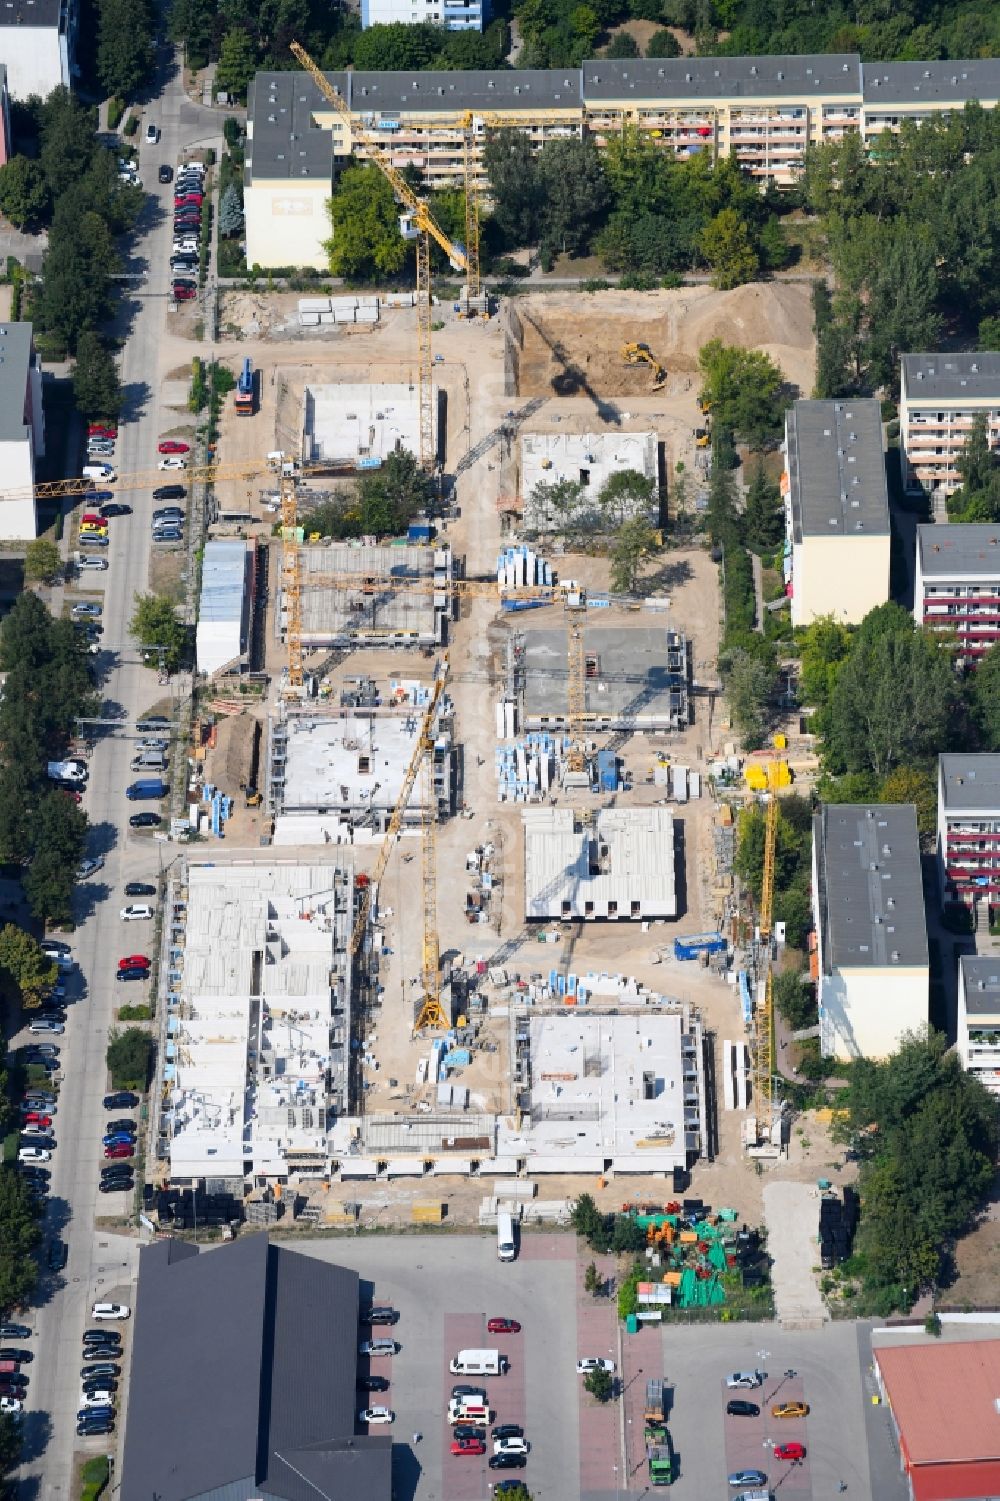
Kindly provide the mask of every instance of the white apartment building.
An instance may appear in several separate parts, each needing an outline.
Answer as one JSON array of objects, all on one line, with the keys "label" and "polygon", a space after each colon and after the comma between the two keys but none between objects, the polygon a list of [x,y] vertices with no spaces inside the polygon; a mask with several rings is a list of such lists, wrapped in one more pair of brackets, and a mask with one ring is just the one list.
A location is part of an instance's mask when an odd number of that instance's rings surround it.
[{"label": "white apartment building", "polygon": [[34,94],[44,98],[59,86],[71,87],[77,70],[75,58],[79,17],[78,0],[8,0],[0,9],[0,54],[6,67],[8,88],[13,99],[23,100]]},{"label": "white apartment building", "polygon": [[995,1096],[1000,1097],[1000,958],[965,954],[960,957],[959,966],[956,1050],[964,1068],[975,1076]]},{"label": "white apartment building", "polygon": [[906,354],[901,357],[900,414],[900,459],[903,485],[909,494],[929,493],[948,497],[962,484],[956,465],[977,417],[985,413],[991,446],[1000,448],[1000,352]]},{"label": "white apartment building", "polygon": [[329,1131],[337,1114],[347,1112],[350,1041],[350,937],[353,918],[353,871],[341,858],[321,865],[191,864],[187,870],[183,941],[169,974],[163,1049],[161,1136],[166,1136],[171,1181],[182,1184],[208,1177],[257,1186],[330,1171]]},{"label": "white apartment building", "polygon": [[1000,638],[1000,527],[992,523],[923,524],[917,527],[913,615],[917,625],[940,629],[955,637],[957,665],[973,667]]},{"label": "white apartment building", "polygon": [[785,501],[786,530],[784,573],[794,626],[805,625],[826,614],[847,624],[857,624],[872,609],[889,599],[890,537],[888,495],[879,404],[875,399],[798,400],[785,415],[785,465],[781,485]]},{"label": "white apartment building", "polygon": [[846,1061],[859,1057],[884,1058],[897,1049],[902,1036],[927,1024],[929,993],[928,952],[915,807],[911,805],[827,805],[823,805],[813,820],[812,879],[813,918],[817,944],[820,1044],[823,1055]]},{"label": "white apartment building", "polygon": [[438,25],[450,30],[470,30],[481,31],[489,16],[488,0],[361,0],[361,16],[363,30],[374,24],[427,24]]},{"label": "white apartment building", "polygon": [[1000,904],[1000,755],[954,753],[939,756],[937,851],[938,873],[942,904],[960,902],[974,908],[982,906],[985,917]]},{"label": "white apartment building", "polygon": [[31,540],[37,536],[37,517],[34,492],[36,458],[44,456],[45,448],[41,366],[33,346],[32,327],[30,323],[13,323],[0,326],[0,539]]}]

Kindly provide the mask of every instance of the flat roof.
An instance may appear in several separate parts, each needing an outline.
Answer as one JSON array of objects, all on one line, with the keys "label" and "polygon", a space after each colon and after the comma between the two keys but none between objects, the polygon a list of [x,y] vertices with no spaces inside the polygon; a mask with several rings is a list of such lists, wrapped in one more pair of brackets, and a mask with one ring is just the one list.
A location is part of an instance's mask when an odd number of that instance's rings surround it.
[{"label": "flat roof", "polygon": [[587,103],[634,97],[641,99],[787,98],[804,102],[818,95],[842,94],[861,97],[861,62],[858,54],[805,54],[795,55],[726,57],[718,56],[665,59],[591,60],[583,64],[583,96]]},{"label": "flat roof", "polygon": [[950,578],[957,575],[996,578],[1000,573],[1000,523],[944,523],[917,525],[917,551],[922,575],[928,578],[941,577]]},{"label": "flat roof", "polygon": [[927,966],[928,951],[915,806],[911,805],[824,805],[814,818],[814,839],[818,840],[819,902],[822,926],[824,963],[828,968],[901,968]]},{"label": "flat roof", "polygon": [[964,954],[959,959],[962,976],[966,1010],[969,1015],[1000,1013],[1000,958]]},{"label": "flat roof", "polygon": [[248,552],[249,544],[244,540],[208,540],[204,548],[199,615],[199,621],[208,620],[219,623],[241,623],[243,616]]},{"label": "flat roof", "polygon": [[964,353],[913,353],[901,355],[901,378],[906,400],[960,402],[968,400],[994,400],[1000,403],[1000,353],[987,351]]},{"label": "flat roof", "polygon": [[[25,420],[25,406],[29,367],[31,362],[33,326],[27,322],[0,324],[0,442],[22,441],[29,430]],[[0,6],[0,15],[9,25],[12,13]]]},{"label": "flat roof", "polygon": [[[909,1461],[914,1465],[1000,1460],[1000,1413],[996,1407],[1000,1389],[1000,1338],[897,1346],[878,1346],[874,1352]],[[994,1492],[958,1491],[954,1494],[990,1494]]]},{"label": "flat roof", "polygon": [[373,72],[351,71],[349,101],[353,112],[359,115],[369,111],[385,114],[464,111],[469,110],[486,112],[507,110],[564,109],[578,111],[581,105],[581,75],[578,69],[517,69],[500,70]]},{"label": "flat roof", "polygon": [[638,918],[677,915],[673,820],[669,811],[661,807],[634,809],[607,808],[598,811],[593,823],[579,824],[571,807],[528,807],[522,811],[525,846],[525,917],[530,920],[558,917],[599,917]]},{"label": "flat roof", "polygon": [[[374,457],[384,459],[401,449],[414,453],[419,452],[419,392],[415,383],[306,385],[303,399],[303,426],[307,449],[305,457],[313,461],[330,461]],[[435,415],[434,434],[437,442],[438,388],[432,388],[432,410]]]},{"label": "flat roof", "polygon": [[[291,716],[287,719],[287,744],[282,814],[326,809],[391,811],[395,806],[418,739],[423,709],[417,706],[403,712],[380,711],[331,717]],[[417,777],[407,808],[419,811],[423,802],[424,777]],[[431,685],[421,685],[429,698]]]},{"label": "flat roof", "polygon": [[[585,679],[585,712],[622,719],[669,719],[681,711],[687,692],[686,668],[671,669],[667,654],[686,657],[686,644],[681,637],[679,646],[672,646],[668,638],[677,635],[664,628],[607,628],[582,624],[584,656],[595,660],[596,671]],[[527,628],[523,632],[523,705],[526,716],[564,717],[568,712],[568,630]]]},{"label": "flat roof", "polygon": [[1000,754],[951,753],[939,755],[939,783],[945,812],[974,811],[990,812],[1000,809]]},{"label": "flat roof", "polygon": [[66,0],[14,0],[13,5],[0,7],[0,26],[17,27],[24,30],[31,30],[41,28],[53,28],[66,29],[59,24],[68,12],[69,7]]},{"label": "flat roof", "polygon": [[787,463],[794,540],[810,537],[884,536],[889,534],[888,493],[879,403],[870,397],[845,400],[797,400],[786,416]]},{"label": "flat roof", "polygon": [[861,70],[865,106],[897,103],[911,107],[925,102],[929,105],[951,102],[963,103],[968,100],[993,101],[1000,98],[1000,58],[984,59],[899,62],[878,62],[863,64]]},{"label": "flat roof", "polygon": [[[258,72],[249,86],[247,119],[251,128],[246,142],[244,180],[248,184],[256,180],[309,179],[332,180],[334,139],[332,131],[315,123],[315,115],[329,115],[332,109],[307,72]],[[347,73],[327,73],[326,77],[343,95],[347,86]]]},{"label": "flat roof", "polygon": [[[446,607],[450,591],[451,549],[415,545],[366,545],[346,543],[317,543],[299,549],[303,636],[324,640],[348,634],[362,638],[400,632],[437,640],[437,617]],[[357,578],[357,585],[312,584],[311,578],[332,575]],[[308,515],[300,501],[302,523],[308,528]]]}]

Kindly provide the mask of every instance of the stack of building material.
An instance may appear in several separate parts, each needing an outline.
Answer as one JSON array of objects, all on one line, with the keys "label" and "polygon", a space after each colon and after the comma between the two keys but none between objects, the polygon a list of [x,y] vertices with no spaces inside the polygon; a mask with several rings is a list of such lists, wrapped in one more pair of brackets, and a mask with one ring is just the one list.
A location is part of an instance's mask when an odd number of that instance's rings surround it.
[{"label": "stack of building material", "polygon": [[497,746],[495,753],[495,763],[498,782],[498,801],[525,802],[538,801],[545,797],[554,783],[561,779],[564,763],[573,745],[568,737],[551,735],[545,732],[534,732],[511,746]]},{"label": "stack of building material", "polygon": [[303,298],[298,300],[298,312],[300,326],[316,326],[323,321],[330,321],[331,302],[329,297],[319,297],[317,298]]},{"label": "stack of building material", "polygon": [[552,586],[554,582],[552,566],[539,556],[527,545],[507,547],[497,558],[497,579],[499,588],[505,591],[514,590],[520,587]]}]

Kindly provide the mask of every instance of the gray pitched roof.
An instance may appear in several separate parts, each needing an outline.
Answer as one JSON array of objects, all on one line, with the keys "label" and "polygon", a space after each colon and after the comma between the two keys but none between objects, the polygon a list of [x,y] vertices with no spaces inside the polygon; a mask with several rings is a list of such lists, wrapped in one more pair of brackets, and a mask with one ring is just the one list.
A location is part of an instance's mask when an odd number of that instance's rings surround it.
[{"label": "gray pitched roof", "polygon": [[581,104],[581,75],[578,69],[508,69],[500,70],[377,72],[352,72],[349,76],[351,109],[359,115],[368,110],[382,112],[432,112],[552,109],[579,109]]},{"label": "gray pitched roof", "polygon": [[808,54],[804,55],[622,60],[597,59],[583,63],[583,96],[586,102],[626,98],[631,94],[640,99],[672,98],[691,99],[736,98],[787,98],[791,101],[807,100],[818,95],[847,94],[861,98],[861,63],[857,54]]},{"label": "gray pitched roof", "polygon": [[914,353],[901,355],[901,369],[905,395],[910,400],[932,401],[939,400],[952,401],[992,399],[1000,403],[1000,353],[986,352],[966,353]]},{"label": "gray pitched roof", "polygon": [[992,812],[1000,809],[1000,754],[958,754],[939,755],[939,783],[946,812],[966,811]]},{"label": "gray pitched roof", "polygon": [[187,1501],[229,1486],[250,1486],[252,1493],[281,1497],[285,1501],[316,1501],[314,1474],[326,1477],[326,1494],[349,1494],[353,1501],[388,1501],[391,1482],[391,1439],[354,1435],[358,1289],[357,1273],[270,1244],[264,1233],[201,1254],[185,1242],[159,1242],[141,1251],[121,1501]]},{"label": "gray pitched roof", "polygon": [[824,805],[813,819],[813,836],[817,846],[818,895],[824,968],[828,974],[834,969],[910,967],[927,965],[928,951],[915,806],[911,805]]},{"label": "gray pitched roof", "polygon": [[1000,958],[987,956],[961,955],[960,960],[965,996],[966,1010],[969,1015],[1000,1013]]},{"label": "gray pitched roof", "polygon": [[939,524],[922,524],[917,527],[917,551],[921,573],[925,578],[987,577],[995,579],[1000,576],[1000,523],[969,524],[943,523]]},{"label": "gray pitched roof", "polygon": [[[0,324],[0,441],[20,441],[26,436],[25,405],[29,369],[32,353],[32,324],[28,322]],[[4,9],[0,5],[0,15]]]},{"label": "gray pitched roof", "polygon": [[855,398],[832,401],[798,400],[786,416],[787,459],[794,540],[801,541],[804,536],[877,536],[889,534],[888,494],[879,405],[873,398]]},{"label": "gray pitched roof", "polygon": [[994,101],[1000,98],[1000,59],[987,59],[875,63],[861,65],[864,99],[867,107],[898,103],[911,107],[925,102],[930,105],[955,102],[961,104],[969,100]]}]

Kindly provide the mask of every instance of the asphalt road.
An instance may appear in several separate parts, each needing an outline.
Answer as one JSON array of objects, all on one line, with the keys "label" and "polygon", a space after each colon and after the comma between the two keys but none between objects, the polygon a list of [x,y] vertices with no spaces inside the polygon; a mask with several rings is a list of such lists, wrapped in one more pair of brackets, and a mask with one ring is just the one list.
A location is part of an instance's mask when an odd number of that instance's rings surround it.
[{"label": "asphalt road", "polygon": [[[128,1207],[117,1196],[98,1193],[104,1123],[105,1055],[116,990],[114,975],[120,953],[144,950],[153,935],[145,925],[124,926],[118,918],[126,880],[153,879],[168,856],[161,843],[128,828],[128,814],[137,808],[125,800],[136,720],[164,695],[153,672],[141,665],[127,630],[135,591],[147,588],[151,491],[126,496],[135,514],[112,520],[108,572],[84,576],[86,590],[104,593],[102,653],[104,711],[121,719],[122,730],[103,732],[94,751],[85,805],[92,826],[90,852],[105,854],[105,869],[79,889],[79,925],[71,944],[79,966],[66,1034],[60,1040],[64,1068],[59,1096],[45,1242],[57,1231],[68,1245],[68,1265],[59,1277],[44,1273],[39,1306],[29,1320],[36,1329],[20,1488],[22,1498],[71,1498],[74,1451],[108,1452],[108,1440],[76,1440],[74,1415],[79,1405],[81,1339],[95,1297],[131,1301],[139,1247],[134,1237],[109,1234],[95,1226],[95,1218],[119,1215]],[[173,188],[156,184],[159,163],[176,164],[184,148],[215,141],[221,132],[221,115],[191,104],[181,90],[176,67],[157,99],[146,108],[142,121],[153,120],[163,133],[157,147],[140,147],[140,173],[150,198],[130,247],[132,270],[146,270],[146,281],[129,283],[121,316],[121,332],[127,336],[120,370],[127,400],[114,459],[119,472],[155,468],[162,420],[158,399],[164,373],[158,362],[166,322]],[[141,986],[128,986],[130,1002],[141,1000]]]}]

